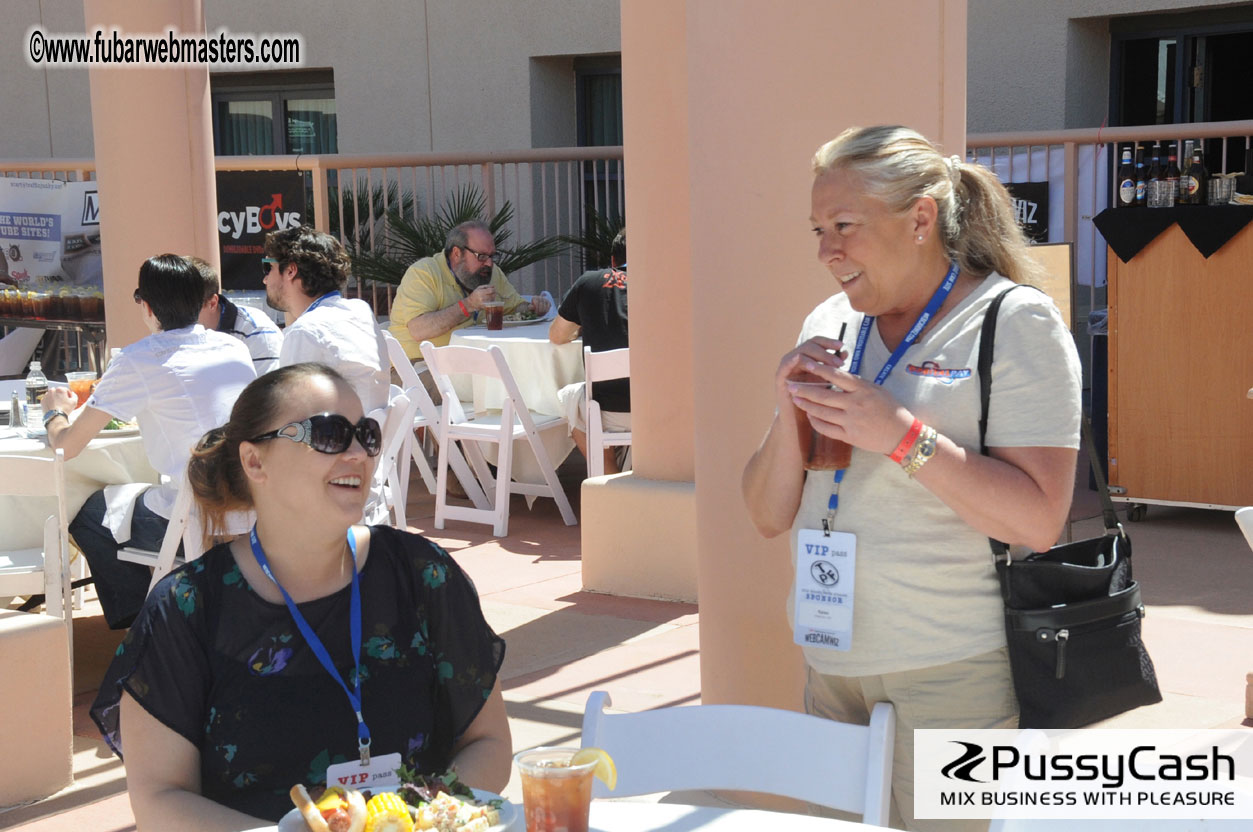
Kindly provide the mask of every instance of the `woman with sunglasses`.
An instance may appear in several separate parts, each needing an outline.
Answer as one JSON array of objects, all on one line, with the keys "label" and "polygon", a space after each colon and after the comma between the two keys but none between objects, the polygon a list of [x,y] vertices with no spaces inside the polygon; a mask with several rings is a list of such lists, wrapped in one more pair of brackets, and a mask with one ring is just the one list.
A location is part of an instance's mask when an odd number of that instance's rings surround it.
[{"label": "woman with sunglasses", "polygon": [[207,434],[194,453],[188,475],[209,531],[222,528],[225,512],[252,509],[257,515],[252,534],[218,546],[165,578],[153,591],[109,671],[91,713],[114,751],[125,754],[129,791],[138,829],[242,829],[275,822],[292,807],[287,795],[293,784],[319,785],[339,778],[336,763],[352,774],[368,756],[372,766],[403,764],[424,773],[441,773],[451,765],[472,786],[500,792],[509,778],[511,740],[498,678],[505,646],[484,621],[474,587],[447,553],[418,535],[383,526],[358,527],[382,433],[343,378],[324,364],[297,364],[264,375],[243,390],[226,425]]}]

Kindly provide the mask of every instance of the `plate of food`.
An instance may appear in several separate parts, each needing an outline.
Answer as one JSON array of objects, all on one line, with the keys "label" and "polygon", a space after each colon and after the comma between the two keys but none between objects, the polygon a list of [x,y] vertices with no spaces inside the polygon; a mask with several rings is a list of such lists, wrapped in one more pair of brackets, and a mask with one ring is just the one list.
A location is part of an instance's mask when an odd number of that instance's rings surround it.
[{"label": "plate of food", "polygon": [[467,787],[451,772],[439,776],[417,775],[401,767],[401,787],[374,791],[358,791],[335,786],[330,788],[294,786],[290,792],[295,807],[281,818],[277,827],[278,832],[413,832],[418,829],[440,832],[521,832],[520,815],[516,806],[497,794]]},{"label": "plate of food", "polygon": [[102,429],[99,435],[103,438],[129,436],[138,434],[140,430],[138,424],[133,422],[127,422],[116,419],[111,419]]}]

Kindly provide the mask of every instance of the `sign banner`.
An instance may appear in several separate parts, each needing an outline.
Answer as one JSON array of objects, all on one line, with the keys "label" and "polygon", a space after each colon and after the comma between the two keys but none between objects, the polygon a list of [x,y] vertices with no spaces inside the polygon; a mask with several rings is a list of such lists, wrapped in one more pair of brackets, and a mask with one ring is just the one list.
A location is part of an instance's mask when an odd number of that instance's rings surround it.
[{"label": "sign banner", "polygon": [[1049,242],[1049,182],[1012,182],[1006,184],[1014,206],[1016,218],[1028,237],[1035,242],[1040,243]]},{"label": "sign banner", "polygon": [[291,171],[218,171],[217,176],[218,224],[223,290],[254,290],[263,288],[261,262],[265,238],[268,233],[301,225],[306,215],[306,193],[303,173]]},{"label": "sign banner", "polygon": [[915,731],[914,810],[917,818],[1159,819],[1253,819],[1253,732],[1246,730],[1186,730],[1182,729],[980,730],[923,729]]},{"label": "sign banner", "polygon": [[102,285],[99,225],[99,204],[96,198],[96,183],[0,177],[0,282],[24,288],[41,289],[73,286],[100,289]]}]

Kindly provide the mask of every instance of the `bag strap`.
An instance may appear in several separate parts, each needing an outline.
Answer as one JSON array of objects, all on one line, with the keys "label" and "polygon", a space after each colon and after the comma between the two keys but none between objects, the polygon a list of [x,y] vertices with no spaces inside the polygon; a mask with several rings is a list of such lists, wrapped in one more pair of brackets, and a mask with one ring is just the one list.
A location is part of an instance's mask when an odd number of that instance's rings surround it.
[{"label": "bag strap", "polygon": [[[987,456],[986,433],[989,410],[992,376],[992,366],[996,328],[999,309],[1006,295],[1025,284],[1015,284],[999,293],[992,301],[987,309],[981,330],[977,369],[980,381],[981,416],[979,421],[980,453]],[[1102,466],[1097,455],[1089,420],[1086,414],[1081,414],[1082,435],[1088,450],[1090,467],[1096,480],[1101,501],[1104,526],[1107,535],[1123,535],[1123,530],[1118,521],[1109,492]],[[994,555],[1008,555],[1008,546],[1002,542],[989,537]]]}]

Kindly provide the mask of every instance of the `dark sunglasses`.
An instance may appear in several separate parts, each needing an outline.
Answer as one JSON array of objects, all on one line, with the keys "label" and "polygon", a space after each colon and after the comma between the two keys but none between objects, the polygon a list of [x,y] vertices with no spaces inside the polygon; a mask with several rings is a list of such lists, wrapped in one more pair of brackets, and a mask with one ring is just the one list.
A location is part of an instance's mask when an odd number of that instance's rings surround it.
[{"label": "dark sunglasses", "polygon": [[[381,429],[377,421],[369,417],[363,417],[356,425],[340,414],[322,413],[298,422],[289,423],[276,430],[265,433],[249,440],[255,442],[276,438],[285,438],[308,445],[316,451],[327,454],[339,454],[348,450],[355,436],[370,457],[380,454],[382,441]],[[292,428],[297,430],[293,433],[285,433]]]},{"label": "dark sunglasses", "polygon": [[262,265],[262,277],[268,276],[271,266],[278,264],[278,260],[270,257],[263,257],[261,261]]}]

